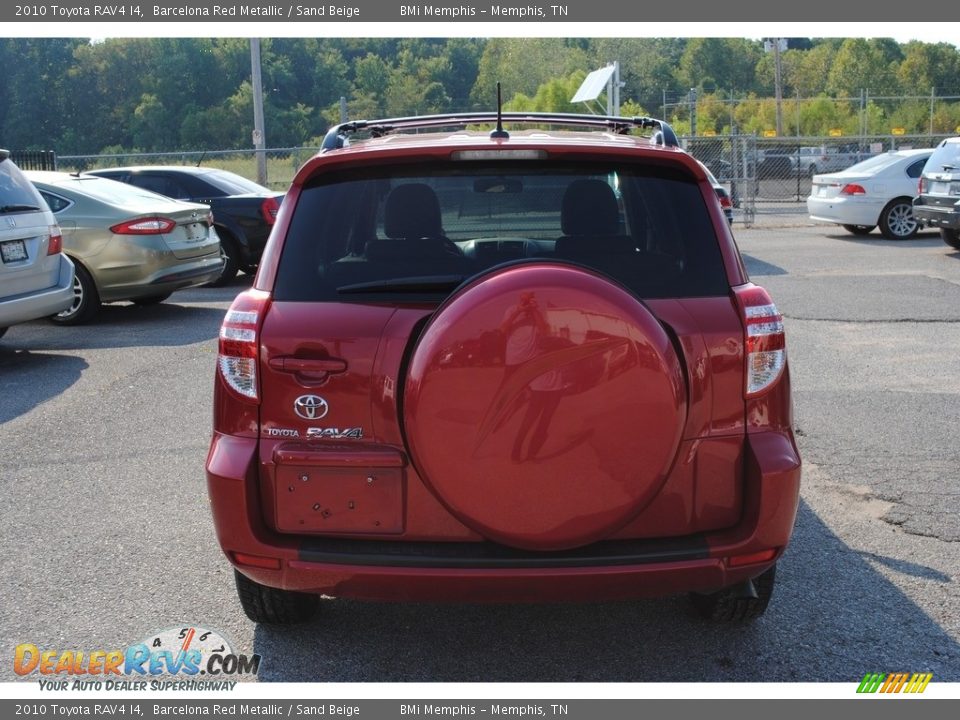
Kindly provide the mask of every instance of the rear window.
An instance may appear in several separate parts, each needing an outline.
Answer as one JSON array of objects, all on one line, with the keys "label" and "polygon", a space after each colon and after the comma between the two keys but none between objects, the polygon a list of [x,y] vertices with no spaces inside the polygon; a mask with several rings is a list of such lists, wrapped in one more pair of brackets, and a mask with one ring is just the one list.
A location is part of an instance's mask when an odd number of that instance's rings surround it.
[{"label": "rear window", "polygon": [[34,212],[47,209],[44,202],[39,194],[32,184],[12,161],[3,159],[0,163],[0,211],[4,214],[14,214],[24,212]]},{"label": "rear window", "polygon": [[537,259],[557,259],[586,265],[613,277],[642,298],[716,296],[729,292],[717,238],[699,186],[693,178],[672,168],[602,165],[442,165],[427,169],[422,165],[333,173],[319,176],[305,186],[295,208],[280,261],[274,295],[278,301],[420,300],[441,298],[469,277],[503,263]]},{"label": "rear window", "polygon": [[137,185],[131,185],[106,178],[91,176],[83,176],[71,181],[70,187],[75,190],[105,203],[118,206],[129,205],[142,205],[146,202],[163,205],[171,203],[171,198]]},{"label": "rear window", "polygon": [[227,171],[216,170],[202,174],[201,179],[213,186],[226,195],[257,194],[273,194],[269,189],[243,177]]},{"label": "rear window", "polygon": [[960,170],[960,143],[956,142],[946,142],[937,147],[928,161],[924,169],[925,173],[933,173],[954,172]]}]

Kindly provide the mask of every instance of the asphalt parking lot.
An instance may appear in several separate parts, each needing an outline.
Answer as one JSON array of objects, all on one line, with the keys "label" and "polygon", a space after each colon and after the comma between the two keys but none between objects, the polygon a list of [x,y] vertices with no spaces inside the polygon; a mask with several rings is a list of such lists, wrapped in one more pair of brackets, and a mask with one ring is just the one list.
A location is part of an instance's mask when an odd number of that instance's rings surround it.
[{"label": "asphalt parking lot", "polygon": [[777,592],[765,617],[750,626],[710,626],[695,618],[682,597],[631,603],[567,605],[383,605],[330,600],[312,624],[294,629],[257,628],[245,618],[235,598],[231,571],[217,548],[207,504],[203,467],[209,437],[216,334],[230,299],[250,281],[243,275],[229,288],[186,290],[157,307],[108,306],[90,327],[60,328],[42,322],[13,327],[0,342],[0,478],[3,484],[0,619],[0,680],[16,680],[9,660],[17,643],[88,650],[126,646],[164,628],[192,624],[223,631],[237,651],[262,655],[260,681],[839,681],[855,683],[869,672],[932,672],[935,680],[960,681],[960,502],[960,256],[929,231],[906,243],[861,238],[791,217],[789,227],[770,222],[734,230],[753,280],[769,288],[785,317],[804,470],[802,500],[794,540],[779,568]]}]

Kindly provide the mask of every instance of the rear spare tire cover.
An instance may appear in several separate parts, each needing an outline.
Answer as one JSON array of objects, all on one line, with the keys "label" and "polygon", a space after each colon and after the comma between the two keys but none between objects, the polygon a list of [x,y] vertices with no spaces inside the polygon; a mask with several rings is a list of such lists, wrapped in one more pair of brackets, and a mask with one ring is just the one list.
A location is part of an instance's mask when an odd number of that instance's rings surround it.
[{"label": "rear spare tire cover", "polygon": [[641,302],[607,278],[582,267],[552,261],[507,266],[482,276],[454,293],[431,318],[413,349],[404,389],[404,427],[413,465],[433,493],[462,523],[490,540],[518,548],[552,550],[576,547],[605,538],[628,522],[653,499],[665,481],[678,450],[686,414],[686,391],[679,361],[665,330]]}]

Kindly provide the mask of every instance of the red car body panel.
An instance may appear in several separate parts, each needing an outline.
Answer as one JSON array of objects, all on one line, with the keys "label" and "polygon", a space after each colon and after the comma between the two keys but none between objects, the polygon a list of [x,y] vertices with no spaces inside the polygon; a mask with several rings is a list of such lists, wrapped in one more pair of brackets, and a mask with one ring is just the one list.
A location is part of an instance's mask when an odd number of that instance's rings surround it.
[{"label": "red car body panel", "polygon": [[[745,325],[733,296],[638,300],[592,271],[559,264],[529,264],[502,272],[504,281],[459,289],[438,308],[437,303],[277,302],[271,297],[284,244],[305,183],[317,173],[408,161],[443,162],[456,150],[490,148],[493,141],[456,135],[449,140],[393,138],[318,156],[303,166],[287,193],[252,289],[237,301],[257,308],[258,401],[238,396],[217,373],[213,437],[207,461],[208,487],[219,544],[237,568],[259,584],[290,590],[380,600],[531,601],[614,599],[723,588],[759,575],[779,558],[792,532],[798,502],[800,460],[793,436],[788,368],[766,393],[745,399]],[[541,456],[530,445],[516,455],[524,413],[514,407],[502,342],[493,331],[529,292],[550,309],[553,346],[539,356],[546,370],[561,368],[564,411],[551,420]],[[546,148],[552,159],[586,160],[613,159],[679,166],[699,181],[731,289],[749,282],[725,217],[697,161],[677,150],[650,147],[630,138],[533,138],[519,134],[507,143],[510,148]],[[329,408],[316,422],[293,415],[299,396],[322,394]],[[588,484],[555,488],[554,481],[570,466],[593,472]],[[644,402],[650,411],[643,427],[630,426],[630,408]],[[737,564],[729,559],[767,552],[760,561]],[[628,464],[632,453],[639,453],[643,474]],[[624,427],[650,445],[632,446]],[[336,432],[337,437],[310,437],[312,431]],[[510,546],[490,550],[492,540]],[[356,428],[362,435],[339,436]]]}]

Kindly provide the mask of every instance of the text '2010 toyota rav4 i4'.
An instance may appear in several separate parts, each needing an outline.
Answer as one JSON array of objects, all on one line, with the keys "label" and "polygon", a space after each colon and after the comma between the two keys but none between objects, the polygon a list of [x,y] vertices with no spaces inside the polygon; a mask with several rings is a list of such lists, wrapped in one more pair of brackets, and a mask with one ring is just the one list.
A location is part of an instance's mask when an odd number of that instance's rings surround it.
[{"label": "text '2010 toyota rav4 i4'", "polygon": [[[762,614],[771,596],[776,562],[789,541],[796,514],[800,476],[781,316],[765,290],[750,283],[718,200],[699,163],[677,147],[674,132],[661,120],[505,113],[500,121],[534,130],[505,132],[495,113],[347,123],[330,131],[320,154],[300,169],[284,202],[253,288],[236,297],[220,330],[213,439],[205,468],[219,542],[233,565],[243,609],[257,622],[292,622],[309,618],[323,595],[381,600],[529,601],[622,599],[689,591],[699,612],[716,619],[747,619]],[[628,134],[636,128],[653,128],[652,138]],[[498,122],[494,132],[467,129]]]}]

